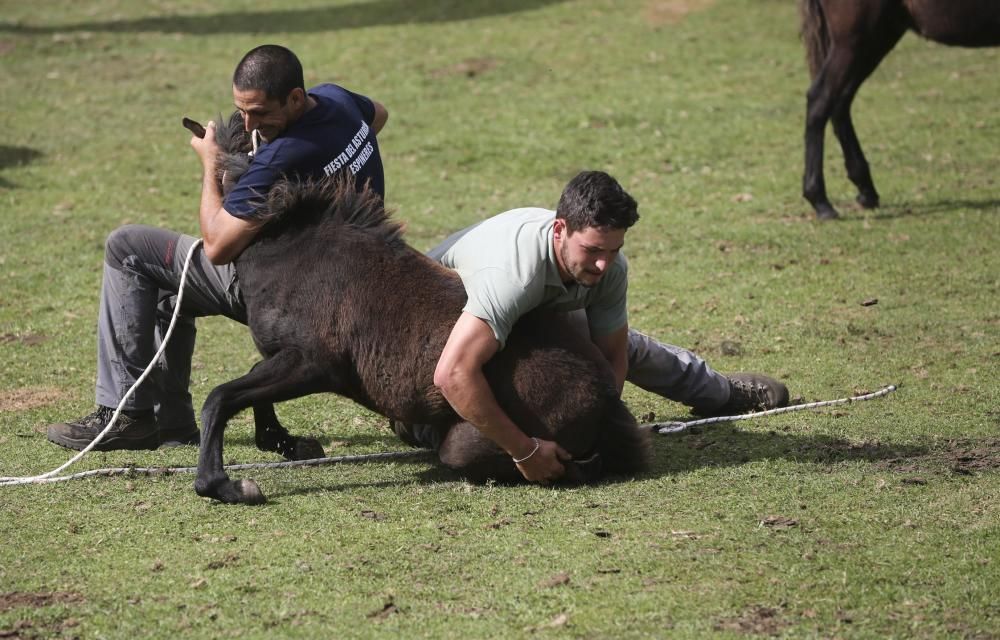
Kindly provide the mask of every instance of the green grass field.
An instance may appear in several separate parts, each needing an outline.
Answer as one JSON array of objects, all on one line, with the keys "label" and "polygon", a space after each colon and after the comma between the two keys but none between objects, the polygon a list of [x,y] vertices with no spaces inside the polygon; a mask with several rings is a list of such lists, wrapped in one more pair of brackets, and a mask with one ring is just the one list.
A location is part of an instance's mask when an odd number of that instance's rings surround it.
[{"label": "green grass field", "polygon": [[[721,371],[765,371],[782,377],[801,401],[844,397],[899,382],[899,392],[871,402],[722,425],[655,439],[655,463],[648,473],[587,488],[473,486],[422,459],[236,474],[257,479],[270,502],[257,509],[222,505],[197,498],[188,475],[96,479],[0,490],[0,638],[537,637],[624,638],[764,635],[833,638],[1000,638],[1000,256],[1000,184],[997,161],[1000,50],[951,49],[907,36],[861,90],[853,112],[884,206],[871,212],[856,208],[833,134],[827,142],[827,183],[843,220],[818,224],[800,193],[807,75],[794,2],[770,0],[339,0],[333,1],[47,0],[43,6],[0,0],[0,89],[5,133],[0,155],[0,476],[35,474],[55,468],[70,455],[45,440],[44,425],[92,410],[96,312],[105,235],[124,222],[142,222],[196,234],[200,168],[179,119],[207,120],[231,109],[230,72],[244,51],[264,42],[284,43],[301,55],[309,84],[331,80],[380,100],[391,112],[381,140],[388,198],[414,247],[427,249],[451,231],[514,206],[554,206],[565,180],[586,167],[612,172],[639,201],[642,219],[626,240],[632,274],[631,325],[695,351]],[[278,406],[283,422],[296,433],[317,435],[330,455],[403,450],[383,419],[334,396],[313,396]],[[202,320],[192,390],[199,404],[213,387],[244,373],[257,359],[246,329],[226,320]],[[72,469],[196,464],[195,448],[92,454]],[[277,461],[254,449],[249,415],[240,415],[227,430],[226,461]],[[686,420],[686,408],[627,386],[626,399],[637,416]]]}]

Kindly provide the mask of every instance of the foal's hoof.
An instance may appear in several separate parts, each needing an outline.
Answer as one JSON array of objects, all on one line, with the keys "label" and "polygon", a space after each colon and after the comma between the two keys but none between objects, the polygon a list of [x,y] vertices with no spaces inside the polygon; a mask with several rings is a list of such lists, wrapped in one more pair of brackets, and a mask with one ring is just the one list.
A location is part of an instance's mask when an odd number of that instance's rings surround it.
[{"label": "foal's hoof", "polygon": [[227,504],[264,504],[267,500],[255,481],[246,479],[233,481],[224,475],[218,475],[214,477],[200,477],[194,480],[194,491],[203,498],[211,498]]},{"label": "foal's hoof", "polygon": [[240,495],[239,503],[253,505],[257,505],[265,503],[266,499],[256,482],[250,479],[241,479],[235,483],[237,490]]},{"label": "foal's hoof", "polygon": [[307,460],[325,457],[325,451],[316,438],[301,437],[296,439],[291,455],[287,456],[289,460]]},{"label": "foal's hoof", "polygon": [[257,505],[265,503],[266,499],[256,482],[250,479],[243,479],[236,481],[225,480],[211,488],[206,488],[196,483],[196,490],[199,495],[215,499],[227,504],[238,504]]}]

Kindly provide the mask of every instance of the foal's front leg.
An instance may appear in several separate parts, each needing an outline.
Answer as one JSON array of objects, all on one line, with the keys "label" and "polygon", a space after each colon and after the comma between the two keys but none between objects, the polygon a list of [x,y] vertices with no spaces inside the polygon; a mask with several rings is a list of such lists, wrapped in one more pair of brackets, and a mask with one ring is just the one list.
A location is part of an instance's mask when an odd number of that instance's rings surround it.
[{"label": "foal's front leg", "polygon": [[228,503],[261,504],[266,500],[253,480],[231,481],[223,468],[223,434],[229,419],[243,409],[258,404],[269,404],[327,390],[330,383],[329,373],[319,370],[298,352],[289,350],[280,352],[260,363],[245,375],[215,388],[208,396],[202,412],[203,427],[195,489],[198,494]]}]

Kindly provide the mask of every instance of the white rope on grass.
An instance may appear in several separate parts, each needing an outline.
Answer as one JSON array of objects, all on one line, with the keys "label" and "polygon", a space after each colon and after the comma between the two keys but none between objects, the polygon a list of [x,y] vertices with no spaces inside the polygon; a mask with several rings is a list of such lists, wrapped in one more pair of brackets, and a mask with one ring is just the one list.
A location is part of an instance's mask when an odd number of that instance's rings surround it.
[{"label": "white rope on grass", "polygon": [[887,395],[897,390],[898,386],[893,383],[875,392],[838,399],[794,405],[756,412],[730,416],[721,416],[682,422],[675,422],[651,423],[641,426],[650,428],[653,432],[661,434],[671,434],[683,432],[691,427],[722,422],[731,422],[766,416],[775,415],[823,407],[869,400]]},{"label": "white rope on grass", "polygon": [[45,473],[35,476],[13,477],[0,477],[0,486],[38,483],[57,475],[65,469],[74,464],[93,449],[97,445],[116,423],[125,403],[148,376],[160,358],[171,336],[178,318],[189,268],[195,251],[202,243],[202,239],[197,239],[190,248],[186,257],[180,280],[174,312],[167,330],[161,341],[160,347],[142,374],[128,390],[119,404],[105,428],[83,449],[69,460],[57,468]]},{"label": "white rope on grass", "polygon": [[[347,463],[358,463],[392,459],[424,457],[434,453],[428,449],[410,451],[388,452],[307,459],[303,460],[261,463],[249,463],[225,465],[224,470],[267,469],[305,467]],[[30,484],[41,484],[61,482],[99,476],[106,477],[125,475],[140,475],[149,476],[193,473],[197,472],[197,466],[191,467],[123,467],[96,469],[67,475],[51,477],[38,477]]]},{"label": "white rope on grass", "polygon": [[[680,433],[694,426],[724,422],[729,422],[869,400],[885,396],[897,390],[898,385],[889,385],[878,391],[845,398],[801,404],[763,411],[731,416],[720,416],[684,422],[649,423],[640,426],[661,434]],[[270,469],[318,466],[335,464],[368,462],[384,460],[427,457],[435,452],[428,450],[407,451],[325,457],[294,461],[234,464],[223,466],[227,470]],[[197,472],[197,467],[117,467],[91,470],[68,475],[54,477],[53,473],[27,478],[0,478],[0,485],[53,483],[99,476],[107,477],[123,475],[167,475]],[[10,480],[24,480],[21,482],[5,482]]]},{"label": "white rope on grass", "polygon": [[[86,447],[62,465],[48,472],[34,476],[12,477],[0,477],[0,486],[53,483],[95,476],[112,476],[128,474],[149,475],[197,472],[197,467],[150,467],[146,468],[126,467],[99,469],[61,476],[57,475],[81,459],[99,443],[115,424],[127,400],[147,377],[161,356],[171,336],[178,318],[189,268],[195,251],[202,243],[202,239],[197,239],[189,249],[182,272],[173,316],[158,350],[142,374],[126,393],[106,426]],[[682,432],[694,426],[723,422],[729,422],[841,404],[867,400],[883,396],[896,390],[897,385],[889,385],[879,391],[841,399],[815,402],[732,416],[722,416],[683,422],[669,422],[640,425],[660,434],[669,434]],[[234,470],[300,467],[424,456],[431,452],[424,450],[317,458],[307,460],[227,465],[225,469]]]}]

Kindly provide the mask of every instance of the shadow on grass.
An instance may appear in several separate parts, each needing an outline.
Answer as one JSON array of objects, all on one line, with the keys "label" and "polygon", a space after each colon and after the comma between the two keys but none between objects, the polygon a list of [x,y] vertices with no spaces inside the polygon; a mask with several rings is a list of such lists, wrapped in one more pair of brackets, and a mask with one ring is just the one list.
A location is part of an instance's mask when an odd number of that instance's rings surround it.
[{"label": "shadow on grass", "polygon": [[243,11],[196,15],[170,15],[133,19],[84,22],[72,24],[38,26],[6,22],[0,24],[0,32],[24,35],[46,34],[77,31],[185,33],[195,35],[209,35],[225,33],[245,33],[258,34],[324,32],[388,25],[442,23],[516,13],[566,1],[564,0],[379,0],[374,2],[357,2],[343,6],[261,11]]},{"label": "shadow on grass", "polygon": [[1000,199],[992,198],[977,199],[964,199],[942,200],[934,202],[925,202],[918,204],[910,202],[902,202],[897,204],[883,205],[874,211],[867,211],[857,207],[851,207],[839,221],[853,223],[860,223],[866,219],[875,220],[887,220],[924,217],[942,213],[948,213],[963,210],[968,210],[986,213],[1000,213]]},{"label": "shadow on grass", "polygon": [[[300,429],[291,429],[292,436],[297,436],[317,438],[328,456],[355,455],[359,448],[374,448],[388,450],[404,449],[405,445],[390,431],[373,430],[363,433],[352,433],[342,439],[327,435],[319,435],[309,432],[308,426]],[[231,437],[226,434],[224,445],[239,445],[252,447],[256,446],[253,435],[245,432]],[[333,442],[344,446],[330,447]],[[348,451],[340,451],[341,447]]]},{"label": "shadow on grass", "polygon": [[[10,167],[21,166],[32,162],[43,155],[40,151],[31,148],[14,146],[0,145],[0,170]],[[16,186],[0,176],[0,188],[12,188]]]},{"label": "shadow on grass", "polygon": [[721,423],[700,431],[666,435],[654,435],[654,460],[652,473],[656,475],[681,473],[707,467],[736,466],[755,461],[781,459],[802,463],[827,464],[856,461],[875,462],[922,457],[928,454],[929,448],[918,445],[900,445],[889,443],[856,443],[844,439],[821,435],[809,436],[772,431],[762,432],[743,431],[730,424]]},{"label": "shadow on grass", "polygon": [[[913,459],[926,459],[933,452],[928,447],[919,445],[900,445],[889,443],[855,443],[845,439],[821,435],[809,436],[772,431],[764,432],[743,431],[730,424],[721,423],[710,428],[669,435],[653,435],[654,454],[651,469],[638,477],[653,478],[684,473],[703,468],[737,466],[761,460],[783,459],[801,463],[824,464],[857,461],[898,464]],[[398,459],[391,462],[432,466],[416,472],[411,479],[392,482],[339,484],[333,477],[328,485],[288,489],[274,492],[268,498],[331,491],[344,491],[362,487],[401,486],[413,483],[432,484],[460,481],[462,476],[438,464],[435,456],[428,451],[427,455]],[[350,438],[350,444],[379,444],[390,450],[409,451],[393,434],[376,434]],[[608,476],[602,483],[613,484],[620,481],[631,481],[632,477]],[[338,455],[335,451],[327,455]]]}]

